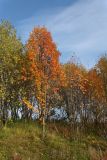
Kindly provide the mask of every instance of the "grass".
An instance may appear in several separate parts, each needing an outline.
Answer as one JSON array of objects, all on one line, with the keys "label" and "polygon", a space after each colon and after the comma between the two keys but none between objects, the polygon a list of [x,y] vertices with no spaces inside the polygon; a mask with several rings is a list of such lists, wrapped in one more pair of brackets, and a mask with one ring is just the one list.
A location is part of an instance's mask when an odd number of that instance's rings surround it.
[{"label": "grass", "polygon": [[103,157],[104,157],[107,147],[107,140],[103,138],[95,136],[96,135],[81,135],[83,136],[78,135],[78,138],[75,134],[75,139],[70,137],[65,137],[62,133],[58,132],[53,129],[48,127],[46,137],[43,141],[42,136],[42,129],[40,125],[38,123],[34,122],[16,122],[18,123],[12,124],[12,123],[7,125],[6,127],[1,129],[0,134],[0,160],[51,160],[99,160]]}]

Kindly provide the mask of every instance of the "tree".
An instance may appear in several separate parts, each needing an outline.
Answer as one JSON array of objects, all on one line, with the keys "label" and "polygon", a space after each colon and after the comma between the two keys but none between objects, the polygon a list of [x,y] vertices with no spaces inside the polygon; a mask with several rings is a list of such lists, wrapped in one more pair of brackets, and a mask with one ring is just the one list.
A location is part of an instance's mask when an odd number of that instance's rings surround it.
[{"label": "tree", "polygon": [[0,87],[1,85],[0,92],[0,106],[1,118],[4,124],[6,123],[6,119],[8,118],[8,113],[10,110],[12,118],[13,117],[16,118],[16,113],[18,109],[18,101],[20,89],[19,85],[20,79],[20,65],[21,55],[23,47],[21,42],[20,41],[16,36],[16,32],[15,30],[9,22],[5,21],[2,21],[0,25]]},{"label": "tree", "polygon": [[35,89],[35,97],[38,103],[39,114],[43,124],[43,135],[44,137],[45,123],[46,116],[47,116],[51,106],[51,95],[55,93],[54,92],[58,90],[58,85],[57,83],[60,76],[60,69],[59,58],[60,54],[55,44],[52,39],[50,32],[49,33],[45,27],[37,27],[31,32],[27,45],[27,58],[29,62],[30,66],[29,68],[30,72],[30,78],[34,81]]},{"label": "tree", "polygon": [[102,83],[104,91],[105,95],[104,93],[103,102],[103,110],[102,108],[103,113],[102,116],[103,114],[102,120],[103,118],[103,122],[106,126],[107,114],[107,54],[106,54],[101,57],[96,65],[96,69],[100,78],[102,79]]},{"label": "tree", "polygon": [[105,99],[105,94],[103,84],[103,82],[96,69],[91,69],[88,73],[89,86],[88,91],[89,100],[91,112],[92,112],[92,116],[95,123],[96,128],[98,124],[99,121],[99,124],[101,120],[100,117],[102,116],[103,106]]},{"label": "tree", "polygon": [[106,54],[100,58],[96,66],[97,71],[102,79],[105,92],[106,96],[106,103],[107,101],[107,54]]},{"label": "tree", "polygon": [[68,62],[68,63],[63,65],[63,67],[66,79],[65,77],[65,84],[62,88],[62,92],[63,98],[65,102],[65,109],[68,116],[67,117],[71,123],[73,127],[74,125],[77,125],[75,124],[78,120],[78,117],[81,117],[79,116],[81,108],[82,107],[80,107],[83,100],[83,97],[85,89],[83,83],[85,78],[84,77],[84,76],[86,73],[85,69],[79,65],[75,63],[72,61]]}]

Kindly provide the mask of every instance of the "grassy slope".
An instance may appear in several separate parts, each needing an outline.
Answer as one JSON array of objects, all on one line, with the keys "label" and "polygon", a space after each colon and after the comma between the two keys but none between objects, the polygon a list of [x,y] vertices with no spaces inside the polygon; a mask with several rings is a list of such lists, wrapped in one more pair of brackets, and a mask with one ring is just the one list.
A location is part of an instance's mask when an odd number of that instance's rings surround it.
[{"label": "grassy slope", "polygon": [[11,124],[11,125],[6,127],[6,128],[1,129],[0,134],[0,160],[12,160],[10,159],[19,160],[89,160],[94,159],[99,160],[103,155],[107,147],[107,142],[106,140],[99,137],[93,136],[82,136],[81,138],[71,139],[72,140],[65,138],[60,134],[56,133],[54,129],[49,131],[48,129],[47,134],[45,140],[42,140],[41,135],[42,131],[40,126],[33,122],[29,122],[31,123],[21,123]]}]

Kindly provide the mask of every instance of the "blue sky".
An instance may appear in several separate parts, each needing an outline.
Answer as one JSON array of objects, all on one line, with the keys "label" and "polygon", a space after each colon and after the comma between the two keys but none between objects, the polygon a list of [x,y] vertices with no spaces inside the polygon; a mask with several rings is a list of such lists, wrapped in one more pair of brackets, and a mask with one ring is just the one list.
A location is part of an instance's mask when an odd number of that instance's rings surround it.
[{"label": "blue sky", "polygon": [[84,64],[88,68],[92,67],[101,55],[107,52],[107,0],[0,0],[0,19],[5,19],[10,21],[14,25],[17,30],[18,34],[21,38],[24,43],[28,40],[29,34],[32,30],[34,26],[46,26],[52,34],[53,38],[62,54],[61,58],[61,62],[65,62],[71,58],[74,51],[80,62]]}]

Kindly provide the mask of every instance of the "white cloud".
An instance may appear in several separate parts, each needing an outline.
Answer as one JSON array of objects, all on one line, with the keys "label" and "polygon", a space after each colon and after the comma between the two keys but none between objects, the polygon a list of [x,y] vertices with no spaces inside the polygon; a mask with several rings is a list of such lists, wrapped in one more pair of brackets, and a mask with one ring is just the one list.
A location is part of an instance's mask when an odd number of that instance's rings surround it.
[{"label": "white cloud", "polygon": [[85,65],[88,65],[85,63],[89,63],[89,68],[93,64],[99,55],[103,53],[107,50],[107,45],[106,41],[107,37],[107,0],[80,0],[78,1],[72,5],[65,8],[61,8],[59,12],[56,12],[56,10],[44,12],[38,14],[35,18],[39,18],[35,20],[34,21],[34,17],[30,18],[19,23],[20,25],[19,29],[25,38],[26,39],[27,38],[29,33],[35,25],[39,24],[40,25],[46,25],[51,32],[52,32],[54,39],[58,45],[59,50],[63,53],[62,55],[62,59],[64,59],[64,57],[70,57],[73,51],[75,51]]}]

